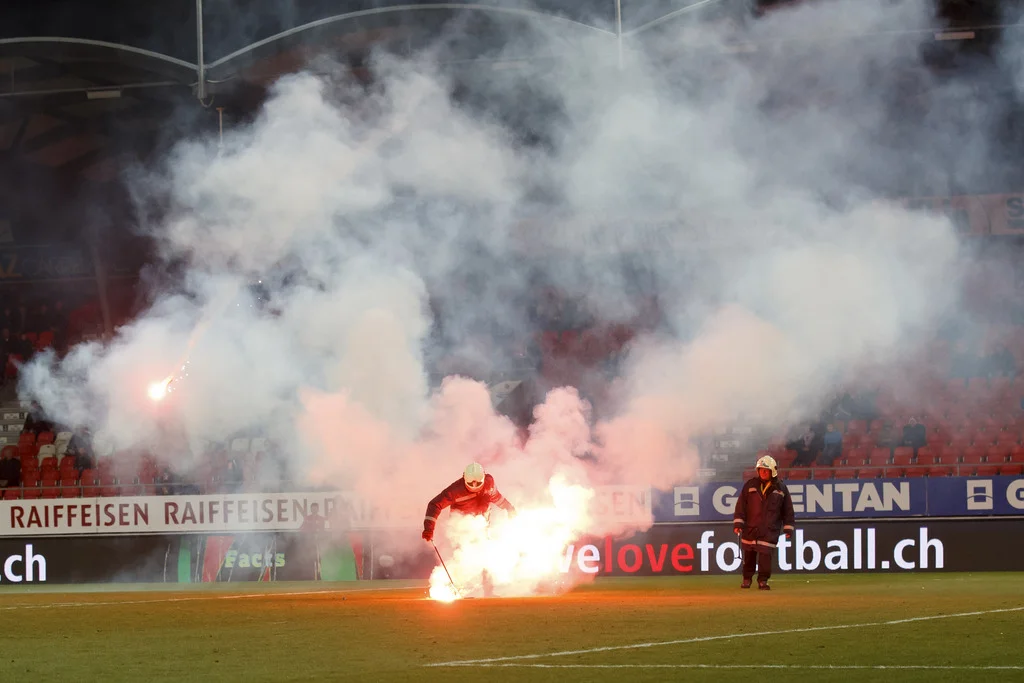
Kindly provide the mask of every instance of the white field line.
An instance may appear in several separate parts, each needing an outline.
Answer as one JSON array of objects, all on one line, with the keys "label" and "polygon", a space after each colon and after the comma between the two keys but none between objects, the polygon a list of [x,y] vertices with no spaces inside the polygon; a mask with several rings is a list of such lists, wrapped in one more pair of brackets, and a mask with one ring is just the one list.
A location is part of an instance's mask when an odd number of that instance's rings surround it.
[{"label": "white field line", "polygon": [[812,632],[897,625],[916,622],[1024,611],[1024,607],[1009,608],[927,616],[875,622],[798,628],[781,630],[728,634],[664,641],[600,647],[565,651],[468,660],[459,660],[426,664],[429,667],[454,666],[472,666],[553,657],[593,654],[594,653],[648,648],[673,645],[698,643],[746,638]]},{"label": "white field line", "polygon": [[370,592],[383,592],[417,590],[417,587],[384,587],[380,588],[358,588],[342,590],[301,591],[285,592],[274,592],[243,594],[215,595],[199,595],[180,597],[133,600],[91,601],[27,604],[0,606],[0,611],[31,609],[47,609],[51,608],[105,606],[149,604],[188,602],[195,601],[226,600],[269,598],[284,596],[331,595],[342,595],[351,593]]},{"label": "white field line", "polygon": [[1024,666],[1018,665],[849,665],[798,665],[776,664],[606,664],[553,664],[531,663],[494,663],[478,665],[484,667],[554,669],[746,669],[757,670],[761,669],[772,670],[930,670],[981,671],[1024,670]]}]

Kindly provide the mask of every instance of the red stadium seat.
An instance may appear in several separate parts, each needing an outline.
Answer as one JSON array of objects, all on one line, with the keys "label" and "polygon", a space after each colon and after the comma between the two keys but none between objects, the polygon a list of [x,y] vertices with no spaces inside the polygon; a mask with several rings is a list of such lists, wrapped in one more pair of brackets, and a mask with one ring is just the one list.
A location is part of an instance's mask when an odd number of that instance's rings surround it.
[{"label": "red stadium seat", "polygon": [[987,452],[986,448],[979,446],[970,446],[963,450],[963,462],[966,464],[975,464],[983,462]]},{"label": "red stadium seat", "polygon": [[1004,464],[999,467],[999,475],[1017,476],[1021,474],[1023,469],[1022,465],[1018,464]]},{"label": "red stadium seat", "polygon": [[87,469],[82,472],[80,481],[82,488],[82,496],[89,498],[99,497],[101,492],[100,483],[100,479],[97,471],[92,469]]},{"label": "red stadium seat", "polygon": [[815,467],[812,472],[812,478],[816,480],[823,479],[831,479],[833,475],[834,471],[830,468],[820,467]]},{"label": "red stadium seat", "polygon": [[998,475],[1000,470],[1000,466],[996,465],[981,465],[976,468],[976,476],[994,476]]},{"label": "red stadium seat", "polygon": [[936,462],[940,464],[953,465],[958,464],[962,455],[962,449],[954,445],[949,445],[944,447],[942,451],[937,458]]},{"label": "red stadium seat", "polygon": [[921,477],[925,476],[929,471],[929,467],[919,466],[915,466],[913,465],[906,468],[904,476],[908,478]]},{"label": "red stadium seat", "polygon": [[928,468],[928,477],[943,477],[953,475],[954,468],[947,466],[932,466]]},{"label": "red stadium seat", "polygon": [[7,445],[0,449],[0,455],[5,459],[13,457],[19,457],[19,451],[18,446],[14,445]]},{"label": "red stadium seat", "polygon": [[36,436],[34,432],[24,431],[19,434],[19,445],[26,444],[34,444],[36,441]]},{"label": "red stadium seat", "polygon": [[38,481],[33,485],[28,485],[27,482],[23,482],[22,498],[28,500],[41,498],[41,490],[38,486]]},{"label": "red stadium seat", "polygon": [[100,496],[105,497],[115,497],[120,495],[120,488],[118,485],[117,480],[113,477],[108,475],[101,478]]},{"label": "red stadium seat", "polygon": [[39,445],[44,445],[53,444],[55,439],[55,435],[51,432],[47,431],[39,432],[36,442]]},{"label": "red stadium seat", "polygon": [[986,461],[990,463],[998,463],[1005,462],[1014,448],[1010,445],[1006,444],[997,444],[987,448],[986,454]]},{"label": "red stadium seat", "polygon": [[1009,457],[1009,461],[1012,463],[1024,463],[1024,446],[1018,446],[1011,450]]},{"label": "red stadium seat", "polygon": [[996,433],[996,442],[1000,444],[1015,445],[1019,443],[1019,434],[1014,430],[1002,430]]},{"label": "red stadium seat", "polygon": [[841,468],[835,470],[835,479],[857,479],[857,470],[852,468]]},{"label": "red stadium seat", "polygon": [[36,341],[35,346],[36,350],[42,350],[53,345],[54,341],[54,332],[50,330],[47,330],[40,333]]},{"label": "red stadium seat", "polygon": [[796,469],[791,469],[785,473],[785,478],[791,480],[805,480],[810,479],[810,472],[808,469],[798,468]]},{"label": "red stadium seat", "polygon": [[81,488],[78,484],[77,476],[64,477],[62,476],[60,480],[61,494],[61,498],[78,498],[81,494]]},{"label": "red stadium seat", "polygon": [[893,456],[893,464],[899,466],[906,466],[911,464],[913,459],[913,448],[909,447],[898,447],[894,449]]},{"label": "red stadium seat", "polygon": [[54,476],[46,476],[40,481],[41,493],[41,497],[47,499],[53,499],[58,498],[60,493],[59,480]]},{"label": "red stadium seat", "polygon": [[11,487],[3,490],[2,500],[19,500],[21,496],[21,488]]},{"label": "red stadium seat", "polygon": [[879,466],[889,464],[890,452],[888,448],[875,448],[871,453],[865,463],[865,464],[873,466]]},{"label": "red stadium seat", "polygon": [[936,458],[937,449],[925,445],[918,450],[917,461],[920,464],[931,464],[935,462]]}]

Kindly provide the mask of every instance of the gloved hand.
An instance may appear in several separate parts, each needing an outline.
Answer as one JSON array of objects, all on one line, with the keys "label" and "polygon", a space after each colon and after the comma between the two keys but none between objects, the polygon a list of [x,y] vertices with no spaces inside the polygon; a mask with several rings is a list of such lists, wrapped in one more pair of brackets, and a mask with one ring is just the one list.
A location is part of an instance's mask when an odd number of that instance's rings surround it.
[{"label": "gloved hand", "polygon": [[428,542],[432,542],[433,530],[423,529],[422,536],[423,540]]},{"label": "gloved hand", "polygon": [[742,527],[738,526],[734,527],[734,532],[737,536],[741,536],[742,534]]},{"label": "gloved hand", "polygon": [[786,532],[785,535],[787,539],[792,539],[793,535],[793,532],[789,531],[791,532]]}]

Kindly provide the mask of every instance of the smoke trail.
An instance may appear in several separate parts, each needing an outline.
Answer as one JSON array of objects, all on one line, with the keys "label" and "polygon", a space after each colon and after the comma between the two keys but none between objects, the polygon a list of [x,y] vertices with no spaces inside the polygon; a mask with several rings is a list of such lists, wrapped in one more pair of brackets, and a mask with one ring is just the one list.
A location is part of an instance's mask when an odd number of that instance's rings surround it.
[{"label": "smoke trail", "polygon": [[[552,475],[580,485],[621,482],[662,486],[692,477],[699,465],[696,438],[743,415],[782,425],[814,407],[834,383],[899,361],[923,341],[952,303],[960,269],[958,240],[948,220],[886,203],[876,190],[908,168],[886,133],[901,121],[891,103],[900,73],[925,74],[914,38],[885,36],[868,43],[827,44],[836,30],[869,32],[930,21],[927,3],[840,2],[782,12],[747,29],[749,42],[764,45],[756,59],[725,55],[659,65],[673,31],[631,48],[620,71],[610,42],[537,33],[509,36],[509,52],[522,45],[573,48],[544,73],[501,73],[471,67],[457,79],[496,98],[454,99],[455,77],[425,59],[376,58],[374,87],[302,73],[280,79],[253,124],[227,133],[222,152],[208,140],[183,141],[155,177],[131,179],[141,188],[166,187],[169,217],[145,229],[158,240],[164,261],[186,264],[186,277],[109,343],[78,346],[63,361],[43,356],[24,369],[20,394],[40,401],[49,414],[119,444],[167,451],[169,424],[179,443],[193,444],[255,430],[277,439],[298,478],[352,489],[411,518],[472,459],[485,463],[515,502],[543,501]],[[539,406],[525,442],[508,419],[494,412],[486,386],[471,378],[450,377],[433,389],[428,378],[442,356],[485,371],[512,362],[520,345],[542,331],[525,304],[544,286],[556,288],[590,318],[610,324],[631,322],[656,298],[663,323],[635,340],[599,412],[574,389],[557,389]],[[192,342],[188,373],[173,399],[154,409],[140,398],[150,380],[175,371],[181,352]],[[915,159],[949,147],[941,126],[914,139]],[[526,145],[506,120],[529,121],[540,144]],[[257,306],[246,287],[258,278],[269,293],[269,304]],[[831,107],[806,91],[816,83],[830,91]],[[728,38],[710,23],[703,33],[711,46]],[[598,369],[580,383],[608,385]]]}]

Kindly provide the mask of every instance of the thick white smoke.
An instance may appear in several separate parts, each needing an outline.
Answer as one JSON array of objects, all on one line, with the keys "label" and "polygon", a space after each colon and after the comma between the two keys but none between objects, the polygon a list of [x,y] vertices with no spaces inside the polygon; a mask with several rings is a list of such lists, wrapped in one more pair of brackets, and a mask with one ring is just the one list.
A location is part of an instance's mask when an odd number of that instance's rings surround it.
[{"label": "thick white smoke", "polygon": [[[959,272],[957,237],[947,220],[887,204],[871,185],[875,170],[898,162],[884,141],[892,124],[887,73],[924,73],[912,35],[829,45],[835,33],[880,31],[929,21],[929,4],[855,1],[788,10],[750,26],[747,40],[763,45],[761,55],[657,61],[678,34],[671,30],[647,44],[630,43],[620,70],[613,41],[558,38],[562,60],[544,73],[504,73],[482,66],[462,76],[492,97],[492,109],[527,110],[543,101],[557,116],[519,110],[519,120],[539,120],[545,144],[526,148],[493,110],[457,103],[443,69],[424,60],[377,57],[374,88],[302,73],[280,79],[255,122],[225,134],[223,149],[209,139],[183,142],[158,176],[136,186],[166,191],[171,209],[167,219],[144,228],[158,239],[163,259],[186,267],[178,292],[160,292],[153,306],[108,343],[79,346],[64,359],[42,358],[23,369],[21,395],[39,401],[50,415],[126,447],[148,447],[179,463],[178,449],[244,432],[262,432],[280,443],[298,480],[349,488],[414,516],[473,459],[489,464],[505,494],[520,504],[543,498],[549,478],[557,473],[571,483],[669,484],[693,476],[699,465],[694,439],[745,414],[781,425],[814,405],[838,379],[903,358],[948,308]],[[536,335],[524,306],[541,281],[579,299],[598,320],[626,322],[640,311],[624,261],[638,262],[664,316],[658,332],[636,339],[599,422],[574,389],[550,392],[523,444],[512,422],[494,413],[484,384],[456,376],[431,389],[426,361],[442,338],[481,364],[506,362],[505,340]],[[154,407],[144,400],[147,383],[177,370],[188,359],[188,374],[169,401]],[[269,293],[269,305],[254,305],[246,287],[259,279]],[[831,107],[805,89],[824,85],[839,101]],[[509,39],[542,46],[555,39],[541,32]],[[701,33],[714,46],[717,32],[708,24]]]}]

